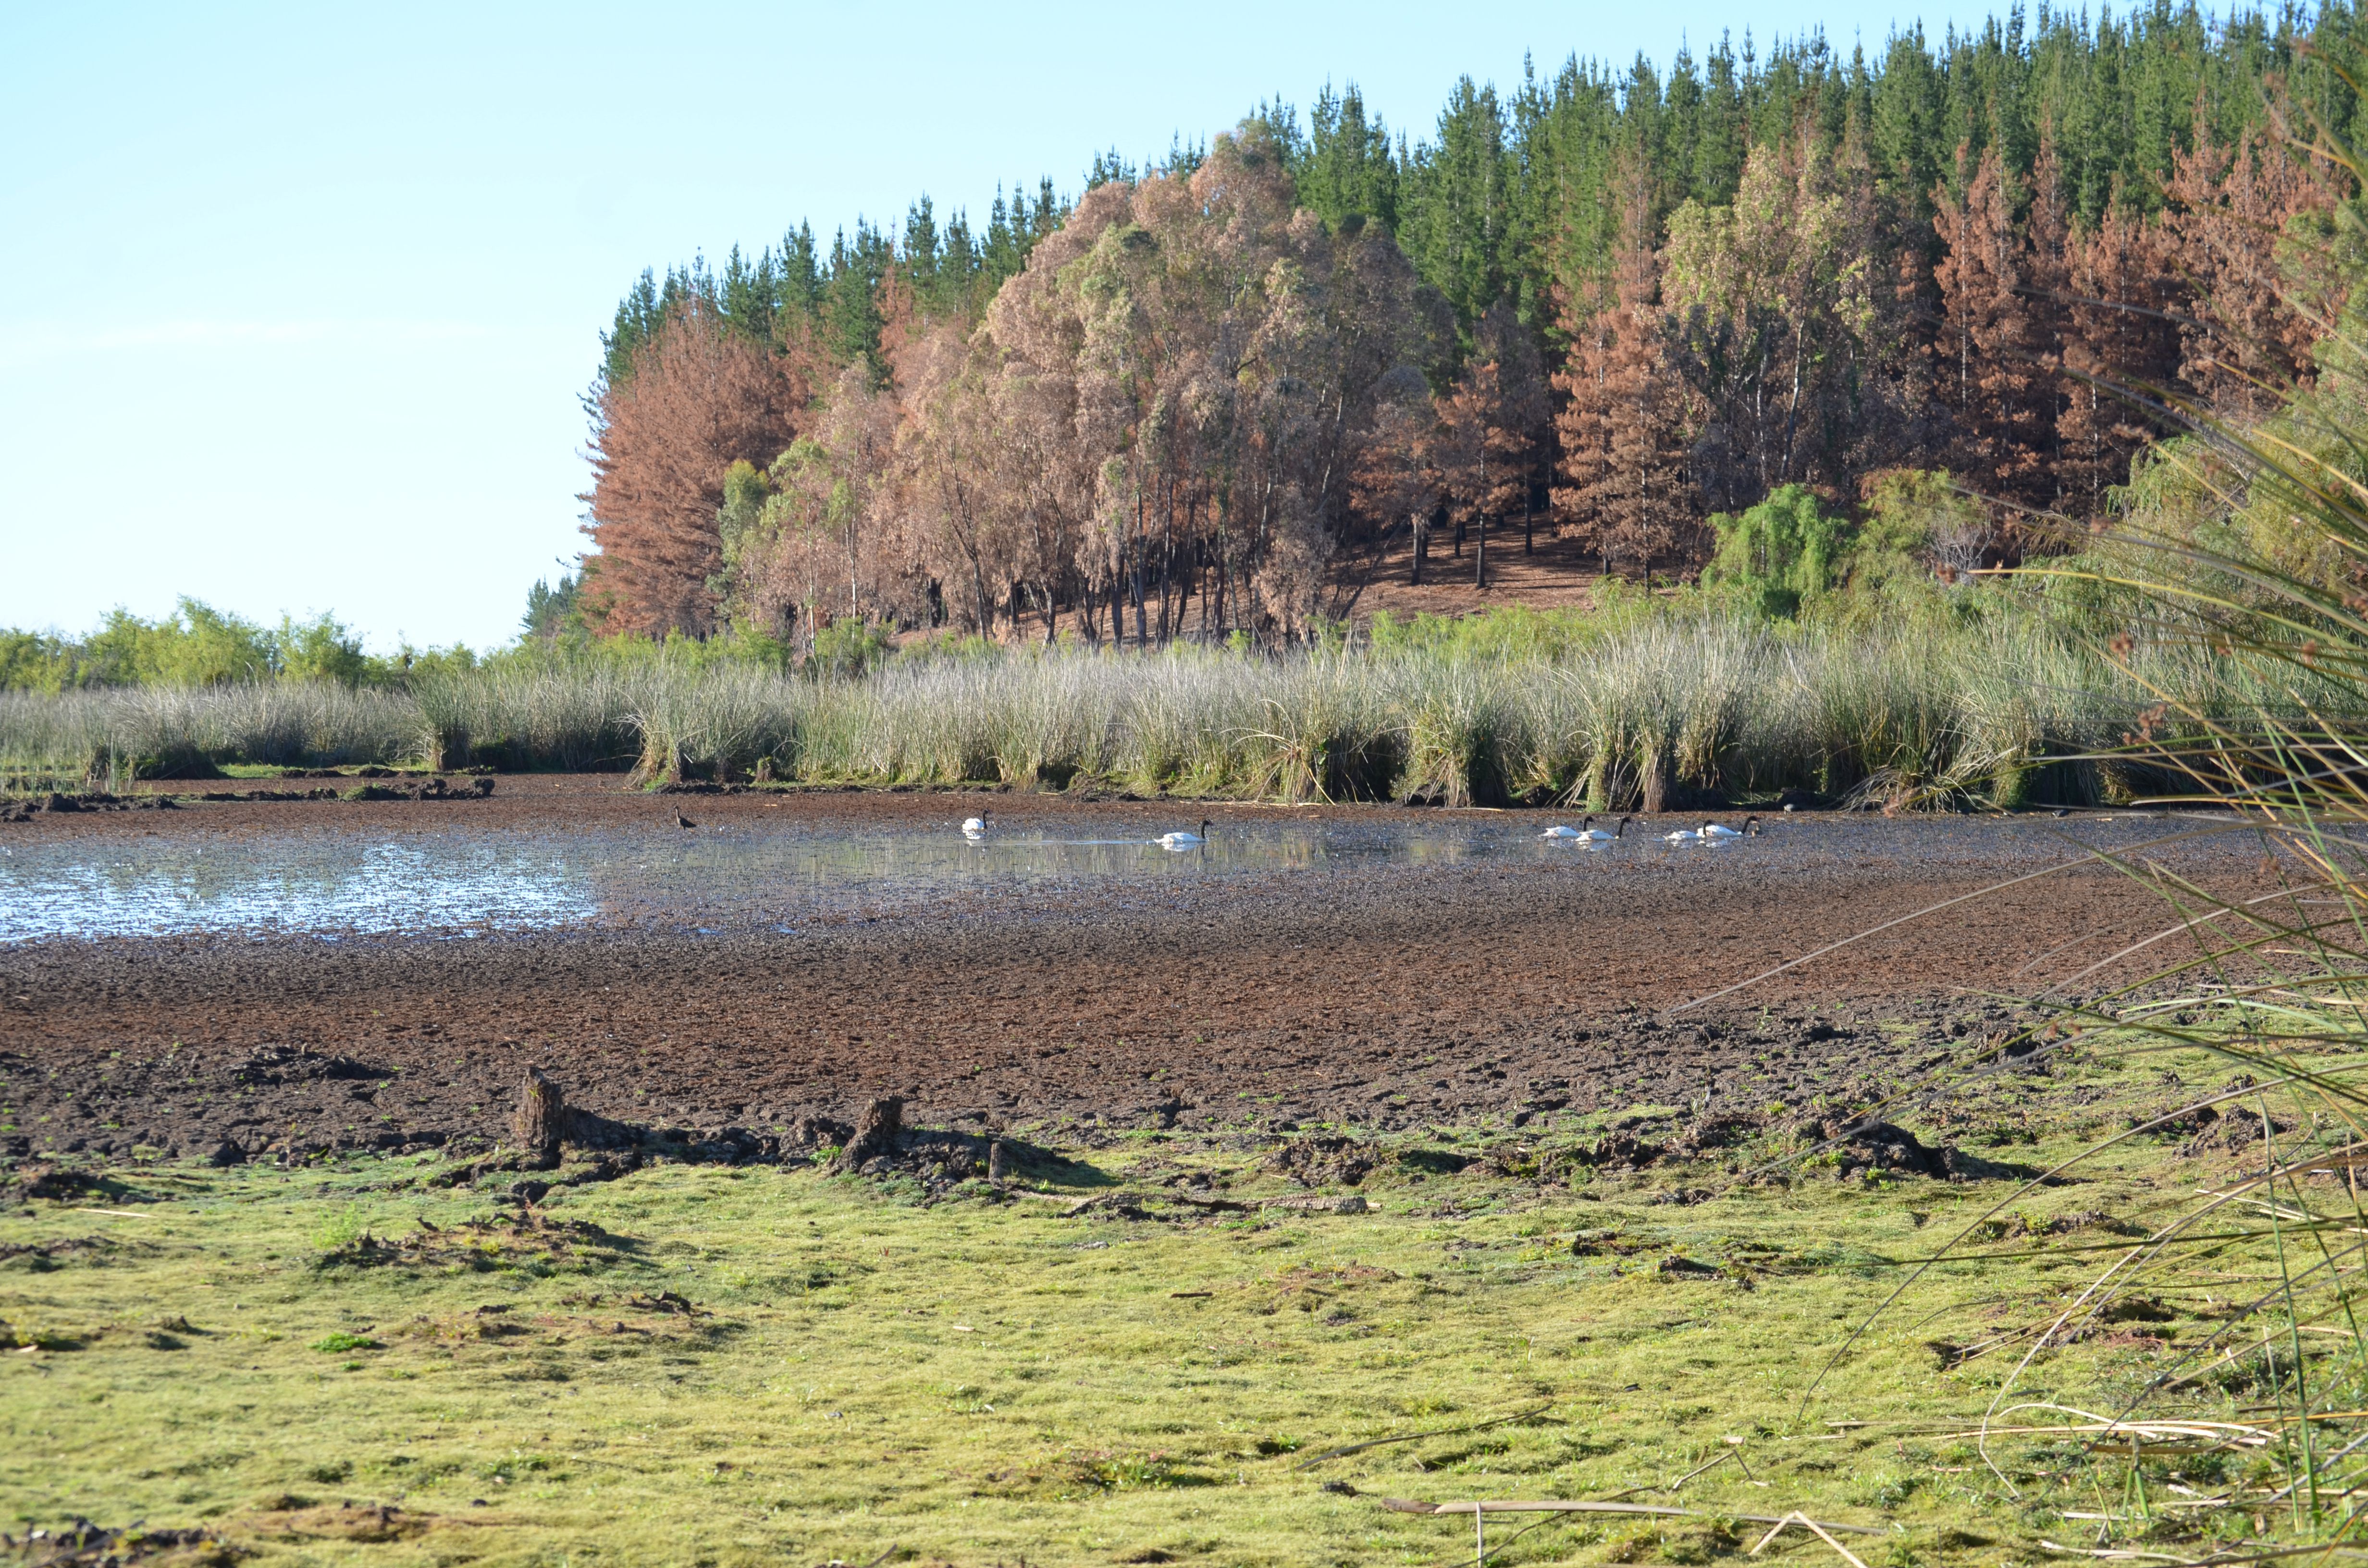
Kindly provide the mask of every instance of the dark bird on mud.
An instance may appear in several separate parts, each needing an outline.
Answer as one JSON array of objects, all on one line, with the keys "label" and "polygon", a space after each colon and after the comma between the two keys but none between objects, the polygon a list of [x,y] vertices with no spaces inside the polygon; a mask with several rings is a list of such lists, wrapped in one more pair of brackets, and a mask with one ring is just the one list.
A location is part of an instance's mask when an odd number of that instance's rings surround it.
[{"label": "dark bird on mud", "polygon": [[682,829],[693,829],[696,824],[681,813],[677,813],[674,820],[677,826]]}]

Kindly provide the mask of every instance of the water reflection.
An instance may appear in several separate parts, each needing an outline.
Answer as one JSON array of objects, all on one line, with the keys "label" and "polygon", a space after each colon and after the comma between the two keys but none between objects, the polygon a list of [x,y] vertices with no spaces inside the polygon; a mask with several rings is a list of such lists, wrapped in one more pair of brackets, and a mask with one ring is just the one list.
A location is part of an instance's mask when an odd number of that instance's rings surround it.
[{"label": "water reflection", "polygon": [[587,918],[598,906],[586,880],[558,858],[482,844],[427,842],[354,842],[333,853],[317,845],[268,840],[212,844],[155,839],[132,846],[13,846],[0,857],[0,941],[218,931],[355,932],[547,926]]},{"label": "water reflection", "polygon": [[1834,868],[2028,869],[2072,853],[2074,840],[2121,846],[2177,830],[2171,823],[2133,818],[2060,824],[2039,819],[1810,820],[1772,822],[1752,838],[1669,843],[1647,830],[1611,843],[1543,838],[1528,814],[1452,816],[1378,810],[1355,814],[1222,823],[1202,844],[1170,846],[1155,838],[1113,835],[1109,818],[1034,819],[1026,830],[860,832],[786,824],[497,834],[462,827],[364,835],[316,827],[233,837],[186,830],[132,839],[17,837],[0,845],[0,941],[253,930],[279,934],[531,929],[598,921],[659,920],[688,930],[793,929],[806,920],[1067,888],[1159,885],[1252,875],[1345,875],[1490,865],[1640,880],[1776,869],[1808,877]]}]

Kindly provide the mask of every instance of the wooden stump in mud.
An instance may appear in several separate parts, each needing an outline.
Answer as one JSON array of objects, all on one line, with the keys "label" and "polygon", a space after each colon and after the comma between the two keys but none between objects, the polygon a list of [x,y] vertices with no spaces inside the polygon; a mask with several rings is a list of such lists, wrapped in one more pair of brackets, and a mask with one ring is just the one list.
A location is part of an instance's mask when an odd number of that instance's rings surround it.
[{"label": "wooden stump in mud", "polygon": [[992,1141],[988,1153],[987,1172],[989,1179],[998,1183],[1007,1180],[1012,1173],[1015,1163],[1005,1142],[999,1139]]},{"label": "wooden stump in mud", "polygon": [[859,1117],[855,1132],[835,1164],[837,1169],[852,1169],[875,1157],[894,1153],[897,1138],[902,1130],[901,1119],[904,1103],[900,1096],[888,1096],[871,1101]]},{"label": "wooden stump in mud", "polygon": [[522,1085],[520,1098],[512,1120],[513,1141],[526,1153],[543,1160],[556,1160],[566,1128],[566,1112],[560,1086],[537,1068],[529,1068]]}]

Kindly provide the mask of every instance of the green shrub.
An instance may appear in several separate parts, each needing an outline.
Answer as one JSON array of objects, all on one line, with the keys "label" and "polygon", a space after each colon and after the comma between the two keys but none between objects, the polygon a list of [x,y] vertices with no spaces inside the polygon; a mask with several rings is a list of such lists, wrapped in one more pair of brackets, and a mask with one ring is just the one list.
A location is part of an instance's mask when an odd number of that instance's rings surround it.
[{"label": "green shrub", "polygon": [[1826,512],[1816,494],[1800,485],[1786,485],[1736,517],[1722,513],[1708,519],[1718,540],[1715,554],[1702,575],[1705,585],[1728,587],[1738,592],[1762,614],[1772,619],[1796,618],[1804,604],[1832,591],[1840,579],[1849,541],[1847,519]]}]

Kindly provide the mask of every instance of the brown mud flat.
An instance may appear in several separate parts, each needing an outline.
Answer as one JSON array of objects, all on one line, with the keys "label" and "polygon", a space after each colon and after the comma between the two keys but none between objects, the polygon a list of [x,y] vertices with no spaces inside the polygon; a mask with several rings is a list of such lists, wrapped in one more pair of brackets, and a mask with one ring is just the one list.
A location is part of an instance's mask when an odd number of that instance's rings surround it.
[{"label": "brown mud flat", "polygon": [[[31,942],[0,948],[1,1155],[240,1153],[484,1145],[500,1138],[527,1067],[550,1071],[575,1106],[623,1125],[694,1131],[850,1120],[875,1096],[902,1095],[910,1125],[1036,1130],[1083,1142],[1143,1126],[1284,1132],[1317,1120],[1381,1130],[1543,1117],[1641,1104],[1763,1113],[1782,1106],[1859,1104],[2011,1021],[1998,995],[2026,995],[2169,922],[2160,901],[2114,870],[2090,866],[2000,890],[1858,942],[1693,1012],[1667,1011],[1817,948],[1997,881],[1975,867],[1936,873],[1874,862],[1611,883],[1529,864],[1482,861],[1078,892],[947,905],[803,930],[700,934],[657,923],[441,941],[424,935],[323,943],[210,937]],[[359,833],[446,819],[485,829],[560,824],[673,833],[678,811],[702,822],[934,827],[969,813],[977,797],[945,791],[645,796],[609,778],[504,777],[491,800],[215,802],[168,813],[40,813],[8,835],[271,834],[295,823]],[[1093,807],[1117,833],[1176,826],[1182,803],[1112,801]],[[1076,800],[997,794],[1003,822],[1079,809]],[[1208,806],[1221,824],[1287,809]],[[2233,871],[2218,883],[2237,894],[2268,891]],[[1287,808],[1304,817],[1394,809]]]}]

